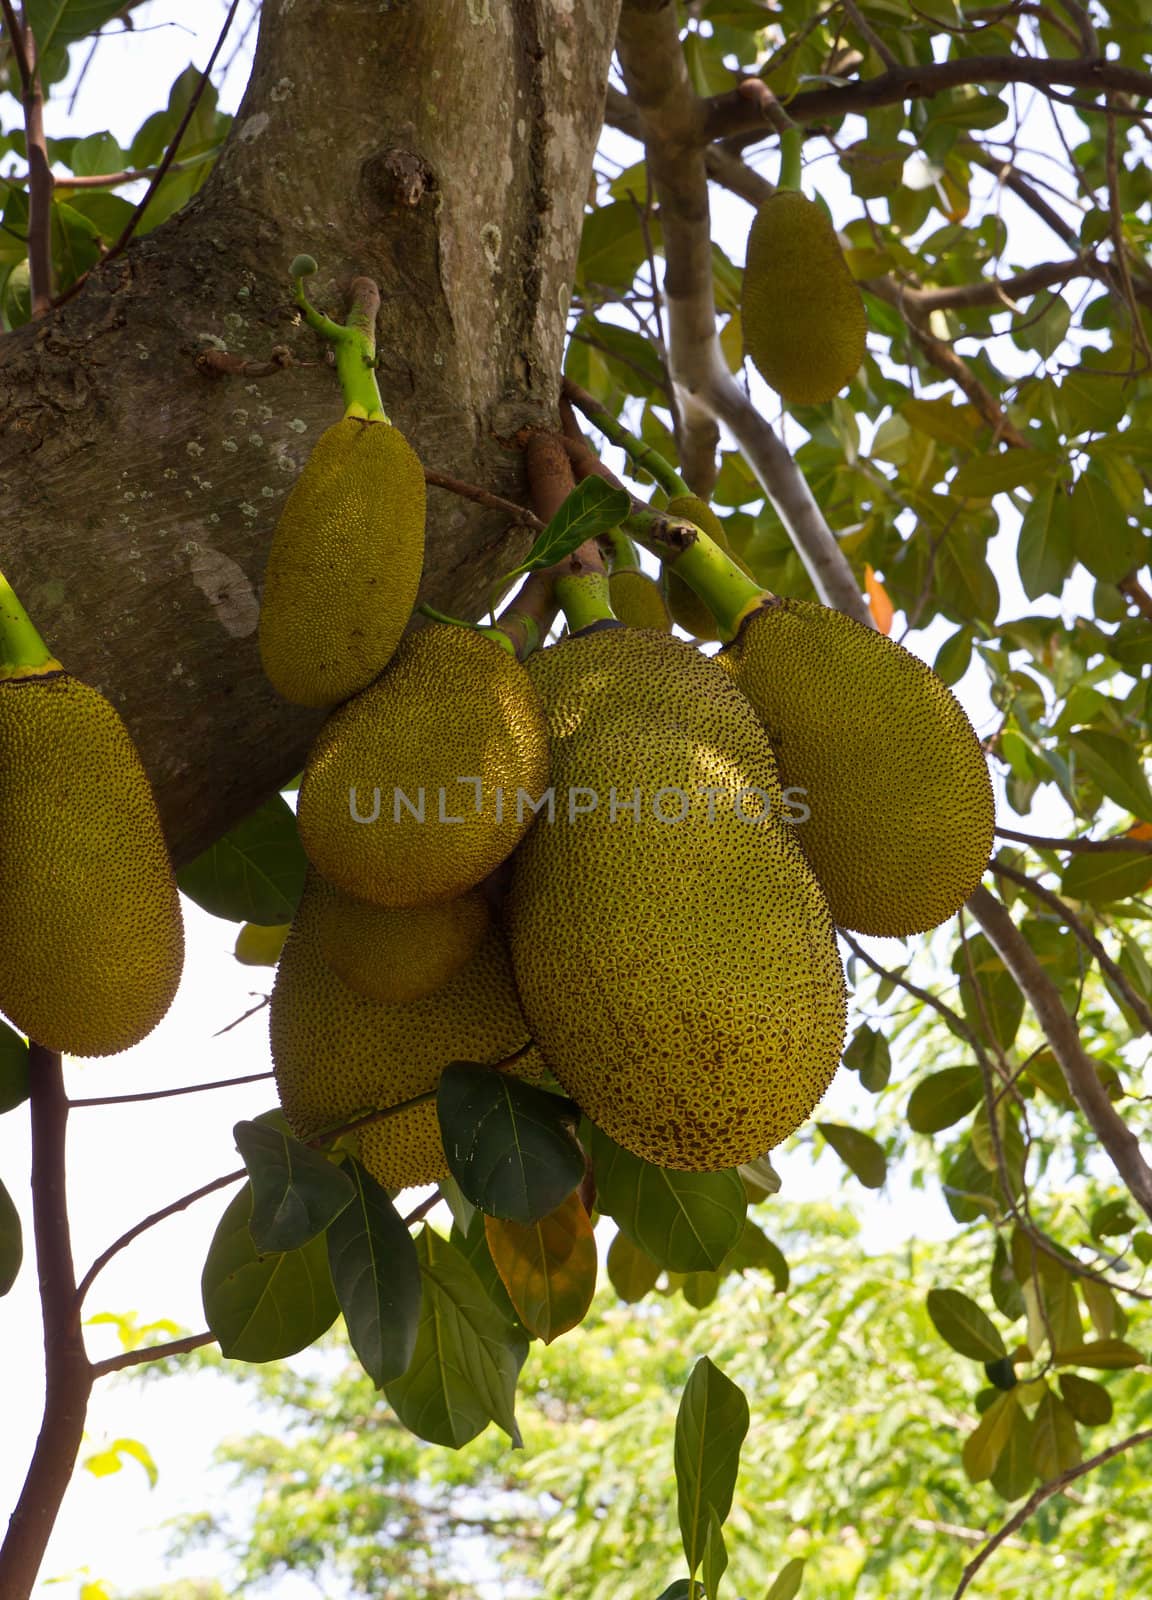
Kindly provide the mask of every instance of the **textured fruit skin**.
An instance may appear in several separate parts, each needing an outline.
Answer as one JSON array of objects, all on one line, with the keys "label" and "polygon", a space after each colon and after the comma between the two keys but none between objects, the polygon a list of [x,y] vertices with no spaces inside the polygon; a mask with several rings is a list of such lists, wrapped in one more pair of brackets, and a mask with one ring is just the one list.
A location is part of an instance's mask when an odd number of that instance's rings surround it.
[{"label": "textured fruit skin", "polygon": [[98,691],[62,672],[38,677],[0,679],[0,1008],[16,1027],[47,1048],[79,1056],[112,1055],[141,1041],[165,1015],[178,986],[183,960],[183,932],[178,894],[147,774],[118,712]]},{"label": "textured fruit skin", "polygon": [[610,577],[609,586],[611,607],[616,618],[627,626],[668,632],[671,628],[669,609],[658,583],[645,572],[629,569],[615,572]]},{"label": "textured fruit skin", "polygon": [[443,987],[475,955],[489,926],[489,905],[481,890],[472,890],[460,898],[426,907],[389,908],[354,899],[333,888],[318,908],[318,938],[324,959],[350,988],[370,998],[398,1005],[420,999]]},{"label": "textured fruit skin", "polygon": [[269,551],[259,621],[259,647],[265,673],[278,693],[291,702],[314,707],[336,705],[366,687],[388,664],[415,605],[423,562],[426,495],[422,466],[401,432],[388,424],[343,419],[322,433],[284,506]]},{"label": "textured fruit skin", "polygon": [[[517,789],[538,797],[548,783],[548,741],[542,704],[524,667],[495,642],[469,629],[437,624],[406,637],[384,676],[327,720],[313,745],[301,784],[297,811],[301,840],[315,867],[332,883],[356,898],[398,908],[457,898],[485,878],[514,848],[534,818],[526,804],[517,820]],[[380,791],[380,812],[375,822],[356,822],[349,803],[354,788],[358,815],[372,816],[374,789]],[[421,788],[426,792],[423,822],[395,797],[397,789],[416,806]],[[481,779],[481,810],[476,810],[476,787],[466,779]],[[444,790],[444,816],[458,821],[441,821],[439,791]]]},{"label": "textured fruit skin", "polygon": [[[678,576],[673,567],[664,569],[665,594],[673,621],[701,642],[717,641],[719,636],[715,619],[705,602]],[[708,504],[697,496],[675,496],[666,507],[668,515],[689,521],[708,535],[727,554],[731,554],[728,538],[722,523]]]},{"label": "textured fruit skin", "polygon": [[812,602],[786,599],[754,612],[735,642],[719,655],[765,724],[784,785],[804,788],[812,816],[795,833],[821,884],[837,925],[873,935],[905,936],[930,930],[956,912],[980,882],[993,846],[994,800],[986,759],[973,729],[955,696],[930,668],[896,642],[837,611]]},{"label": "textured fruit skin", "polygon": [[[317,913],[331,889],[311,873],[280,963],[270,1005],[270,1038],[277,1085],[283,1109],[297,1135],[303,1139],[369,1111],[393,1105],[435,1088],[443,1068],[454,1059],[496,1064],[529,1044],[528,1029],[516,996],[506,947],[500,929],[491,926],[474,958],[442,989],[425,999],[398,1006],[373,1001],[350,990],[323,960],[317,936]],[[391,1190],[438,1180],[448,1174],[433,1100],[359,1130],[359,1157],[379,1182]],[[534,1053],[516,1063],[518,1076],[540,1075],[541,1063]]]},{"label": "textured fruit skin", "polygon": [[[602,808],[569,824],[566,808],[551,826],[542,817],[517,852],[505,915],[517,984],[532,1032],[557,1080],[604,1132],[634,1154],[663,1167],[714,1171],[756,1158],[804,1122],[828,1086],[839,1060],[845,1025],[845,986],[825,899],[779,811],[762,821],[740,820],[734,803],[743,787],[757,786],[779,805],[779,787],[771,753],[755,715],[719,667],[692,646],[664,634],[617,629],[578,635],[529,659],[548,711],[558,798],[572,785],[598,791]],[[692,798],[685,821],[660,823],[650,815],[654,793],[674,785]],[[642,789],[642,822],[607,810],[612,787],[623,800]],[[714,820],[696,786],[715,786]],[[675,815],[682,802],[665,796],[664,812]],[[748,798],[749,817],[759,814],[761,802]]]},{"label": "textured fruit skin", "polygon": [[832,400],[855,375],[865,357],[866,318],[861,294],[849,271],[833,227],[821,208],[798,192],[778,191],[759,206],[748,236],[742,300],[742,320],[746,351],[766,382],[790,404],[816,404]]}]

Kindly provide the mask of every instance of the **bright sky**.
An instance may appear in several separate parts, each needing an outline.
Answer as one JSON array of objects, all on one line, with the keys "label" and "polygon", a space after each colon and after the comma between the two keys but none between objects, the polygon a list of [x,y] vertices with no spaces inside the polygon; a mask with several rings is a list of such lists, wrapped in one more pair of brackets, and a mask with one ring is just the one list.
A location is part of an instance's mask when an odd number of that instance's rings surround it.
[{"label": "bright sky", "polygon": [[[225,1575],[206,1553],[174,1563],[165,1558],[164,1519],[232,1497],[225,1478],[210,1469],[212,1447],[226,1433],[247,1431],[262,1420],[238,1388],[209,1377],[176,1377],[146,1385],[122,1378],[99,1385],[90,1413],[85,1456],[124,1436],[143,1440],[160,1470],[155,1491],[134,1461],[104,1480],[78,1471],[52,1541],[38,1594],[46,1600],[74,1600],[86,1579],[104,1579],[118,1591],[179,1576]],[[78,1109],[72,1114],[69,1152],[74,1246],[80,1272],[108,1243],[142,1216],[240,1164],[230,1133],[234,1123],[276,1103],[272,1084],[263,1084],[124,1107]],[[240,967],[230,953],[236,929],[185,903],[188,952],[182,988],[168,1018],[145,1043],[119,1057],[68,1066],[68,1090],[74,1096],[129,1094],[263,1071],[270,1067],[263,1013],[221,1037],[213,1036],[251,1006],[270,980],[270,970]],[[188,62],[204,67],[228,6],[221,0],[157,0],[134,13],[135,29],[103,42],[69,115],[70,82],[47,110],[49,135],[110,130],[124,146]],[[14,1504],[40,1419],[42,1355],[30,1238],[26,1112],[0,1118],[0,1172],[23,1215],[28,1249],[18,1284],[0,1304],[0,1347],[4,1351],[3,1450],[0,1456],[0,1507]],[[136,1312],[142,1322],[168,1317],[193,1331],[203,1327],[198,1280],[209,1240],[227,1198],[213,1196],[151,1231],[116,1259],[95,1285],[86,1312]],[[883,1250],[910,1234],[942,1237],[954,1228],[938,1193],[912,1192],[898,1172],[879,1196],[850,1183],[850,1202],[864,1221],[864,1247]],[[774,1155],[788,1199],[835,1195],[843,1174],[836,1157],[802,1151]],[[1007,616],[1059,610],[1054,602],[1030,604],[1019,587],[1012,555],[1016,520],[1010,510],[991,552]],[[1048,257],[1054,241],[1008,194],[1003,201],[1014,265]],[[740,261],[750,210],[734,197],[714,190],[716,237]],[[835,162],[813,164],[809,178],[840,216],[859,212]],[[832,1119],[868,1121],[867,1100],[842,1073],[821,1108]],[[957,692],[978,725],[988,727],[991,710],[980,674],[970,673]],[[223,84],[221,107],[233,111],[243,91],[252,38]],[[1039,831],[1058,831],[1069,822],[1062,802],[1048,797],[1031,819]],[[316,1600],[312,1584],[283,1578],[267,1591],[272,1600]],[[930,662],[949,627],[935,625],[907,642]],[[1080,573],[1064,596],[1065,615],[1086,608],[1091,588]],[[120,1348],[112,1328],[92,1329],[89,1346],[97,1357]],[[2,99],[0,113],[6,128],[18,119],[14,101]],[[636,160],[636,146],[621,140],[613,147],[625,162]],[[770,417],[777,411],[770,393],[754,389]],[[86,52],[75,50],[73,80]],[[226,61],[239,40],[225,45]]]}]

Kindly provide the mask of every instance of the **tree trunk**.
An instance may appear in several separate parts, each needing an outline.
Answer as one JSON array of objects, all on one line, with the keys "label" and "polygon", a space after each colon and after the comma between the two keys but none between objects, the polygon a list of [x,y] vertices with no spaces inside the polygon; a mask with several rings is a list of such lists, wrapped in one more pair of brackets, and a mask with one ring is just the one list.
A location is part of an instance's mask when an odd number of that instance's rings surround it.
[{"label": "tree trunk", "polygon": [[[151,775],[175,859],[193,856],[300,767],[321,716],[280,702],[261,676],[255,634],[264,555],[282,503],[319,432],[342,413],[339,389],[321,343],[296,314],[286,268],[298,252],[314,254],[322,269],[308,287],[321,308],[342,320],[346,286],[357,273],[374,277],[382,290],[379,381],[386,408],[428,466],[523,501],[520,455],[505,442],[521,426],[553,417],[568,297],[620,0],[392,0],[265,0],[252,78],[223,154],[205,186],[184,210],[95,273],[74,300],[0,342],[0,564],[65,667],[107,693],[125,718]],[[460,615],[478,615],[491,582],[529,543],[498,514],[430,488],[424,599]],[[264,379],[205,377],[196,355],[215,346],[261,361],[280,343],[313,369],[288,368]]]}]

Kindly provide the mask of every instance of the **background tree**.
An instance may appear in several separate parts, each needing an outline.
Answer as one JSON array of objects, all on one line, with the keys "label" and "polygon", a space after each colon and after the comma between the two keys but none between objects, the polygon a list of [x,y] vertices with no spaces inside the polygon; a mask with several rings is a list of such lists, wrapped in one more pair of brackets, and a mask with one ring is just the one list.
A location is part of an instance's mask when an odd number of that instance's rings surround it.
[{"label": "background tree", "polygon": [[[1020,1520],[1077,1506],[1086,1429],[1101,1426],[1102,1472],[1148,1443],[1141,1371],[1092,1389],[1100,1373],[1142,1368],[1143,1268],[1152,1256],[1152,1176],[1142,1150],[1141,1038],[1152,1026],[1152,973],[1141,929],[1152,872],[1152,797],[1145,774],[1152,602],[1145,588],[1149,378],[1148,32],[1139,8],[1058,0],[1051,6],[661,4],[470,3],[374,12],[335,0],[262,7],[252,80],[234,124],[215,112],[209,74],[188,73],[125,152],[107,139],[46,140],[41,99],[65,71],[65,51],[131,7],[3,2],[6,81],[25,104],[2,221],[3,565],[60,656],[119,705],[147,761],[186,889],[241,921],[283,923],[301,876],[290,816],[273,797],[299,767],[318,720],[273,699],[255,659],[256,586],[279,503],[333,404],[332,380],[287,291],[287,261],[307,249],[323,262],[318,298],[335,303],[359,273],[382,286],[379,378],[387,405],[416,444],[434,483],[425,598],[468,616],[528,546],[531,515],[550,516],[517,445],[555,428],[569,303],[567,435],[579,473],[619,417],[716,504],[733,548],[765,584],[931,640],[938,672],[996,707],[987,745],[1008,801],[990,880],[950,928],[903,948],[847,939],[858,1017],[845,1059],[869,1096],[868,1129],[822,1121],[798,1139],[831,1146],[866,1185],[901,1158],[934,1182],[984,1254],[988,1289],[941,1255],[925,1310],[936,1332],[965,1359],[978,1422],[950,1457],[959,1528],[992,1531],[961,1477],[990,1482]],[[809,190],[828,187],[870,318],[870,354],[844,397],[770,421],[766,391],[741,384],[740,269],[713,236],[712,209],[770,194],[781,130],[802,130]],[[154,1355],[142,1348],[93,1367],[83,1349],[63,1201],[66,1094],[52,1063],[36,1058],[31,1076],[36,1230],[51,1378],[67,1366],[0,1564],[15,1598],[28,1593],[78,1438],[77,1409],[95,1377]],[[738,1186],[721,1174],[730,1232],[689,1263],[673,1253],[667,1201],[629,1239],[633,1288],[671,1270],[691,1301],[706,1303],[725,1268],[777,1265],[770,1246],[747,1246]],[[588,1136],[603,1210],[624,1227],[648,1178]],[[1003,616],[991,540],[1003,529],[1032,615]],[[501,1301],[485,1234],[454,1194],[459,1249]],[[277,861],[273,894],[241,891],[255,830]],[[9,1100],[22,1104],[28,1061],[17,1039],[4,1041]],[[759,1580],[735,1550],[763,1531],[734,1519],[732,1584]],[[150,190],[135,210],[115,194],[143,171]],[[714,1345],[726,1372],[745,1377],[739,1349]],[[524,1338],[504,1310],[510,1362]],[[1035,802],[1055,821],[1017,828]],[[6,1272],[19,1261],[5,1212]]]}]

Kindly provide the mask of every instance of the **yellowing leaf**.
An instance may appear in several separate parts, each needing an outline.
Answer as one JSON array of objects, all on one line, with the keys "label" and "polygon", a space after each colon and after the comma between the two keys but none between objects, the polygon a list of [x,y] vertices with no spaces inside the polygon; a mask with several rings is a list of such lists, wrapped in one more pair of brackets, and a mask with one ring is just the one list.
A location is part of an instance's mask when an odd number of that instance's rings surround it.
[{"label": "yellowing leaf", "polygon": [[529,1225],[485,1216],[485,1230],[489,1251],[515,1308],[526,1328],[547,1343],[579,1324],[589,1309],[595,1288],[597,1265],[596,1247],[591,1222],[575,1191],[548,1215]]},{"label": "yellowing leaf", "polygon": [[979,1482],[991,1477],[1014,1426],[1018,1404],[1015,1392],[1009,1390],[996,1398],[984,1413],[977,1427],[964,1444],[962,1458],[965,1472],[972,1482]]},{"label": "yellowing leaf", "polygon": [[870,612],[877,631],[886,635],[890,633],[894,616],[894,607],[883,584],[876,576],[872,567],[869,563],[865,568],[865,582]]}]

